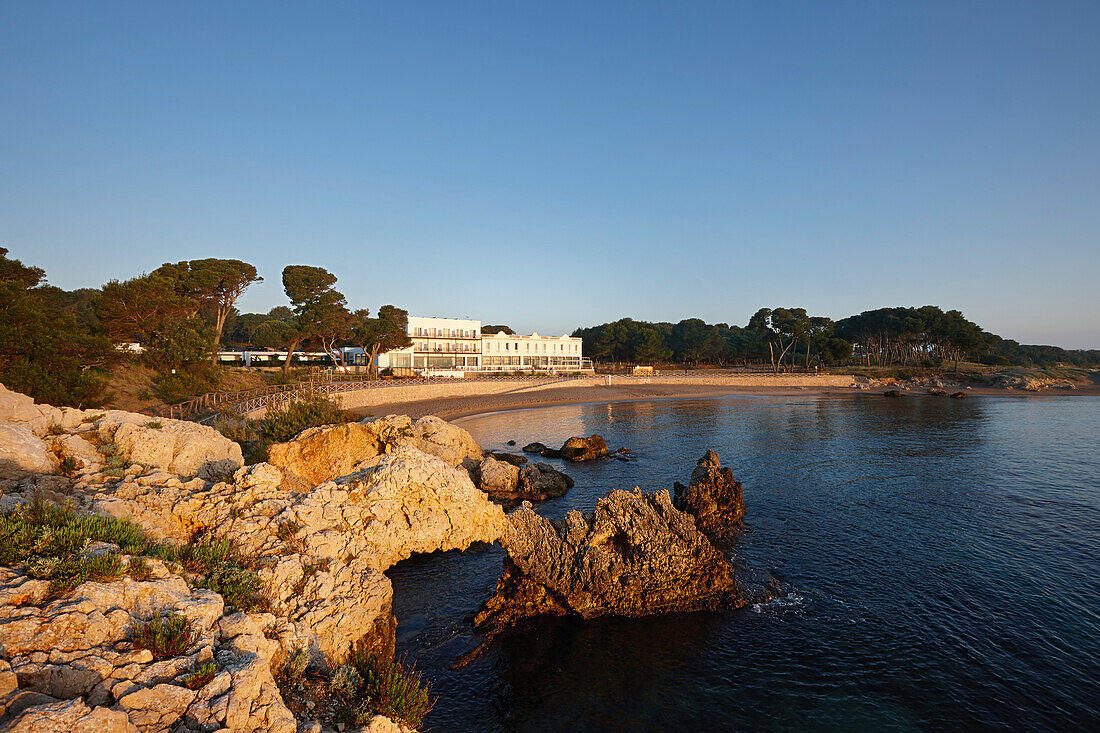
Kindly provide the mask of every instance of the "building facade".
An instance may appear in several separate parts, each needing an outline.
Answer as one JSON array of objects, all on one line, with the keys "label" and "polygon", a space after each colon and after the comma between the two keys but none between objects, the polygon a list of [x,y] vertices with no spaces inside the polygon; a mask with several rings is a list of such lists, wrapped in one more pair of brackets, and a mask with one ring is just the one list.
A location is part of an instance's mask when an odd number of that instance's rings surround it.
[{"label": "building facade", "polygon": [[555,337],[542,336],[537,333],[529,335],[509,335],[502,332],[492,335],[482,335],[482,369],[489,371],[557,371],[568,372],[579,371],[584,368],[581,339],[564,335]]},{"label": "building facade", "polygon": [[502,333],[482,335],[480,320],[415,317],[408,317],[408,334],[413,343],[410,347],[381,354],[376,358],[379,369],[411,369],[417,373],[462,372],[490,371],[495,372],[521,371],[572,372],[590,369],[592,365],[582,357],[581,339],[568,336],[510,335]]}]

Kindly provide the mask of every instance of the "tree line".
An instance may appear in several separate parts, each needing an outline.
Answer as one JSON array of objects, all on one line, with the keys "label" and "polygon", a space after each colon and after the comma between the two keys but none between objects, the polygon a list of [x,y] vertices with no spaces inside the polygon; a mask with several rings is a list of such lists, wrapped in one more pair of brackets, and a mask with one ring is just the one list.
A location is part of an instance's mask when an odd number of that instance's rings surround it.
[{"label": "tree line", "polygon": [[1068,350],[1057,347],[1023,345],[987,332],[956,309],[945,311],[937,306],[878,308],[836,321],[826,317],[810,315],[805,308],[760,308],[743,327],[726,323],[710,324],[693,317],[676,323],[640,321],[628,318],[576,330],[571,335],[582,338],[584,353],[599,362],[702,364],[721,366],[744,364],[764,364],[776,371],[851,363],[872,366],[927,366],[971,360],[998,365],[1047,366],[1062,364],[1083,367],[1100,367],[1100,350]]},{"label": "tree line", "polygon": [[[253,265],[239,260],[211,258],[163,264],[151,272],[124,281],[112,280],[100,288],[65,291],[48,284],[44,270],[8,257],[8,250],[0,246],[0,383],[44,402],[94,407],[107,400],[108,369],[128,359],[139,360],[165,378],[210,380],[222,346],[228,342],[287,350],[282,370],[288,371],[293,354],[302,349],[318,348],[342,357],[336,347],[359,346],[372,358],[380,352],[408,346],[406,310],[385,304],[373,318],[366,309],[350,310],[344,295],[335,288],[337,277],[320,266],[290,265],[282,270],[282,284],[290,306],[278,306],[267,314],[240,314],[235,306],[248,287],[262,280]],[[141,354],[128,351],[123,345],[130,342],[141,344]]]}]

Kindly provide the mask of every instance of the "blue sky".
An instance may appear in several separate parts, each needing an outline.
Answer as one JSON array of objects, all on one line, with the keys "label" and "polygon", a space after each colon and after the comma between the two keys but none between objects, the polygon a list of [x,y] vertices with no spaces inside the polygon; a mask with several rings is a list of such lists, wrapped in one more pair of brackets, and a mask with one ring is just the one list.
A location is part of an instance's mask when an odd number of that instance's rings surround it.
[{"label": "blue sky", "polygon": [[163,262],[212,256],[240,258],[255,263],[267,281],[248,292],[241,308],[260,311],[285,302],[278,279],[284,264],[316,264],[331,270],[356,308],[395,303],[414,314],[464,316],[552,334],[621,317],[674,321],[691,316],[743,325],[760,306],[799,306],[833,318],[880,306],[933,304],[960,309],[990,330],[1028,343],[1100,348],[1100,2],[437,3],[302,2],[66,3],[7,1],[0,5],[0,243],[67,289],[148,272]]}]

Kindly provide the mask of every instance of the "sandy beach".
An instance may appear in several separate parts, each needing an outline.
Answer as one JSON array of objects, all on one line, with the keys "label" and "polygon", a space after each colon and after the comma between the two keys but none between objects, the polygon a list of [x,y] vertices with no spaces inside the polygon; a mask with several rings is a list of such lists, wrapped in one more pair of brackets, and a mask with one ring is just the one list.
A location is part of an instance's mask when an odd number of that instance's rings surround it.
[{"label": "sandy beach", "polygon": [[[730,395],[785,396],[863,397],[881,399],[886,387],[862,390],[833,386],[812,387],[806,386],[738,386],[643,384],[618,384],[562,388],[539,391],[442,397],[428,399],[389,401],[366,407],[350,408],[357,414],[364,416],[382,416],[388,414],[407,414],[414,418],[426,415],[435,415],[448,420],[491,412],[575,404],[598,403],[681,398],[706,398]],[[1075,390],[1052,390],[1033,392],[981,387],[973,387],[966,391],[968,397],[994,396],[1028,398],[1100,395],[1100,386],[1088,386]],[[925,390],[910,390],[904,398],[935,398],[925,394]]]}]

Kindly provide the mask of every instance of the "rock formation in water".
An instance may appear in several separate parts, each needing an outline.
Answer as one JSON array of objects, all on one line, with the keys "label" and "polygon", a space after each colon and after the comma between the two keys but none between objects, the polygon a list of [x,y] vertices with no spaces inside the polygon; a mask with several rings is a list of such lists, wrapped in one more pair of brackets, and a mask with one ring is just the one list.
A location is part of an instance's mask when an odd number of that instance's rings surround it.
[{"label": "rock formation in water", "polygon": [[673,504],[677,508],[692,515],[698,528],[717,546],[723,547],[731,532],[737,529],[745,511],[743,501],[742,486],[733,476],[731,469],[721,467],[719,456],[712,450],[708,450],[693,469],[688,487],[675,482]]},{"label": "rock formation in water", "polygon": [[[225,541],[249,563],[273,612],[231,613],[221,595],[189,585],[196,579],[177,565],[144,558],[139,572],[117,546],[94,542],[85,552],[104,552],[124,575],[104,582],[83,582],[57,598],[42,575],[43,558],[0,570],[0,731],[294,731],[299,728],[274,682],[273,668],[301,648],[319,661],[339,662],[357,641],[382,656],[393,654],[392,586],[382,571],[409,555],[496,541],[508,524],[503,511],[475,487],[463,465],[483,453],[468,434],[437,419],[387,418],[342,431],[340,426],[302,433],[303,445],[284,444],[278,454],[292,477],[268,462],[241,468],[239,447],[211,429],[189,423],[113,411],[58,410],[0,388],[0,462],[4,467],[0,510],[11,510],[37,499],[71,503],[77,510],[133,520],[152,538],[185,544],[198,536]],[[169,611],[190,618],[196,637],[183,652],[157,661],[130,641],[135,623]],[[378,715],[363,730],[406,730]],[[199,683],[188,677],[210,661],[217,671]],[[304,721],[302,730],[321,729]],[[67,470],[67,476],[40,469]]]},{"label": "rock formation in water", "polygon": [[609,452],[606,442],[602,436],[595,434],[588,437],[570,437],[559,450],[561,458],[572,461],[585,461],[599,459],[608,456]]},{"label": "rock formation in water", "polygon": [[540,501],[564,495],[574,484],[571,478],[545,463],[526,464],[521,467],[498,460],[492,455],[488,455],[473,473],[479,488],[495,500],[508,504],[523,500]]},{"label": "rock formation in water", "polygon": [[669,612],[735,607],[744,604],[729,561],[696,527],[692,516],[675,508],[666,490],[648,494],[614,489],[598,501],[595,512],[583,514],[574,510],[560,523],[539,516],[527,505],[510,515],[501,540],[509,556],[495,593],[476,615],[475,625],[490,632],[504,628],[520,618],[546,614],[590,617],[605,615],[637,616]]}]

